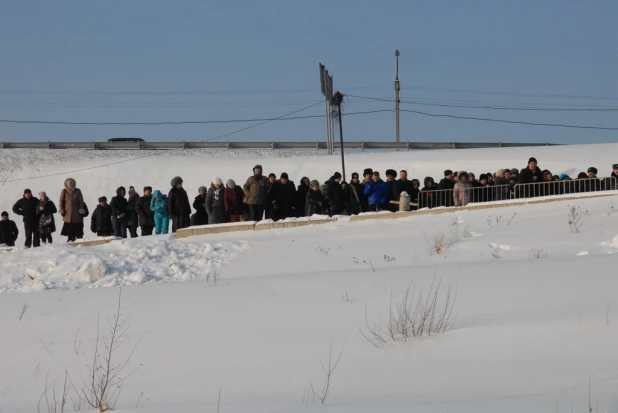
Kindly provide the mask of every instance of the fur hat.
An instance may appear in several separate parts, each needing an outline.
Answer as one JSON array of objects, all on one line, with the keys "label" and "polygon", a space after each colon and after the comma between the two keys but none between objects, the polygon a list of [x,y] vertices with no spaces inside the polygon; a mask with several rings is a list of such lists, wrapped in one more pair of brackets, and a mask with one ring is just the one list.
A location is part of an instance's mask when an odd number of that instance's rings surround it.
[{"label": "fur hat", "polygon": [[67,178],[66,180],[65,178],[64,185],[67,190],[70,183],[73,188],[77,187],[76,186],[76,182],[75,179],[71,178]]},{"label": "fur hat", "polygon": [[591,173],[589,172],[591,172],[595,174],[595,176],[598,172],[597,168],[593,167],[589,167],[591,168],[588,168],[587,172]]},{"label": "fur hat", "polygon": [[341,173],[337,172],[336,171],[333,175],[333,179],[341,179],[342,177]]},{"label": "fur hat", "polygon": [[535,157],[531,157],[530,159],[529,157],[528,164],[529,164],[533,162],[536,163],[538,163]]},{"label": "fur hat", "polygon": [[580,172],[577,177],[579,179],[587,179],[588,177],[586,173],[584,172]]},{"label": "fur hat", "polygon": [[9,215],[7,211],[2,211],[2,214],[1,212],[0,217],[6,217],[4,216],[8,217]]},{"label": "fur hat", "polygon": [[319,181],[315,180],[312,180],[310,183],[310,187],[317,187],[315,186],[319,187],[320,186]]},{"label": "fur hat", "polygon": [[38,195],[40,196],[44,196],[46,197],[47,195],[45,191],[40,191]]},{"label": "fur hat", "polygon": [[353,172],[355,173],[352,173],[351,178],[353,179],[357,179],[359,178],[359,174],[357,172]]},{"label": "fur hat", "polygon": [[285,172],[283,172],[282,174],[281,172],[280,179],[284,179],[289,180],[288,174]]},{"label": "fur hat", "polygon": [[618,164],[613,164],[612,167],[613,171],[614,170],[618,169]]},{"label": "fur hat", "polygon": [[98,199],[99,204],[101,202],[107,202],[107,198],[104,196],[100,197]]},{"label": "fur hat", "polygon": [[27,194],[32,194],[31,190],[29,189],[25,189],[24,191],[24,195]]},{"label": "fur hat", "polygon": [[232,179],[228,179],[227,183],[226,184],[227,187],[231,189],[234,189],[236,186],[235,181]]},{"label": "fur hat", "polygon": [[463,176],[464,177],[467,179],[469,178],[469,174],[465,171],[460,171],[458,175],[458,177],[460,180]]},{"label": "fur hat", "polygon": [[444,177],[448,176],[453,174],[453,171],[451,170],[445,170],[444,173]]},{"label": "fur hat", "polygon": [[261,172],[263,171],[263,169],[261,165],[255,165],[253,169],[254,173],[257,169],[258,170]]},{"label": "fur hat", "polygon": [[386,175],[387,177],[390,176],[396,177],[397,176],[397,172],[395,170],[391,169],[387,169],[386,171]]},{"label": "fur hat", "polygon": [[150,191],[152,192],[152,187],[150,186],[145,186],[143,189],[144,192],[149,190]]},{"label": "fur hat", "polygon": [[373,175],[373,170],[370,168],[365,168],[363,172],[363,176],[365,176],[369,174],[369,175]]},{"label": "fur hat", "polygon": [[217,177],[211,182],[215,185],[223,185],[223,182],[221,178],[219,177]]},{"label": "fur hat", "polygon": [[207,192],[207,188],[204,186],[200,186],[198,189],[198,193],[202,191]]},{"label": "fur hat", "polygon": [[517,168],[512,168],[510,171],[512,175],[519,175],[519,172]]},{"label": "fur hat", "polygon": [[179,184],[182,184],[183,182],[182,178],[178,176],[175,176],[171,181],[171,187],[175,187]]},{"label": "fur hat", "polygon": [[487,174],[481,174],[479,177],[479,181],[486,180],[487,180]]}]

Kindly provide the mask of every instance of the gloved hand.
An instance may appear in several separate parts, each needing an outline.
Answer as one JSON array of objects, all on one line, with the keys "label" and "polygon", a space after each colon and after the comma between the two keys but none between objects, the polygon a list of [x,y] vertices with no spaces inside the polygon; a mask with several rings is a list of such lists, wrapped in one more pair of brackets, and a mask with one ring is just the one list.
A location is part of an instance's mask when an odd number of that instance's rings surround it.
[{"label": "gloved hand", "polygon": [[274,209],[277,210],[279,209],[279,205],[277,201],[273,201],[272,204]]}]

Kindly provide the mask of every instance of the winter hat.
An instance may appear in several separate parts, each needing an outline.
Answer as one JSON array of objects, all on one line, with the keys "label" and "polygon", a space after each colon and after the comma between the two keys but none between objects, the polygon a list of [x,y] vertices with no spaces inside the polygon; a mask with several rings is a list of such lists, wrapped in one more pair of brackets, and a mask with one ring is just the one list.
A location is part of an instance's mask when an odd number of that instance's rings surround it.
[{"label": "winter hat", "polygon": [[337,172],[336,171],[333,175],[333,178],[336,179],[341,179],[342,177],[341,173]]},{"label": "winter hat", "polygon": [[99,204],[101,202],[107,202],[107,198],[104,196],[100,197],[98,199]]},{"label": "winter hat", "polygon": [[46,192],[42,191],[37,195],[42,196],[40,195],[44,196],[47,196]]},{"label": "winter hat", "polygon": [[430,181],[432,184],[436,182],[435,181],[432,177],[426,177],[424,180],[424,185],[427,186]]},{"label": "winter hat", "polygon": [[32,194],[31,190],[29,189],[25,189],[24,191],[24,195],[27,194]]},{"label": "winter hat", "polygon": [[320,190],[325,190],[327,189],[327,185],[323,184],[321,185],[320,186]]},{"label": "winter hat", "polygon": [[231,189],[234,189],[236,186],[235,181],[233,179],[229,179],[226,184],[227,187]]},{"label": "winter hat", "polygon": [[535,157],[531,157],[530,159],[529,157],[528,164],[529,164],[533,162],[536,163],[538,163]]},{"label": "winter hat", "polygon": [[313,187],[320,186],[319,182],[317,180],[313,180],[310,182],[310,186]]},{"label": "winter hat", "polygon": [[562,181],[568,178],[571,178],[566,174],[561,174],[559,178],[560,181]]},{"label": "winter hat", "polygon": [[221,178],[220,177],[216,177],[213,181],[213,184],[216,185],[223,185],[223,182]]},{"label": "winter hat", "polygon": [[342,187],[343,185],[347,185],[349,184],[345,181],[341,181],[340,185],[341,183]]},{"label": "winter hat", "polygon": [[283,172],[282,174],[281,172],[280,179],[284,179],[289,180],[288,174],[285,172]]},{"label": "winter hat", "polygon": [[268,178],[272,178],[270,177],[276,178],[276,175],[274,173],[270,173],[268,176]]},{"label": "winter hat", "polygon": [[613,164],[612,167],[613,171],[614,170],[618,169],[618,164]]},{"label": "winter hat", "polygon": [[593,167],[589,167],[591,168],[588,168],[587,172],[591,172],[595,174],[595,176],[598,172],[597,168]]},{"label": "winter hat", "polygon": [[204,186],[200,186],[198,189],[198,193],[202,191],[207,192],[207,188]]},{"label": "winter hat", "polygon": [[475,179],[476,175],[472,172],[471,171],[468,175],[470,179],[471,178],[474,177]]},{"label": "winter hat", "polygon": [[122,192],[126,193],[126,191],[124,187],[122,186],[118,188],[117,187],[116,193],[119,197],[120,196]]},{"label": "winter hat", "polygon": [[135,188],[132,186],[130,186],[129,189],[129,194],[135,193]]},{"label": "winter hat", "polygon": [[504,169],[500,169],[495,173],[496,177],[501,177],[505,174],[505,170]]},{"label": "winter hat", "polygon": [[413,179],[412,182],[413,185],[419,185],[420,187],[420,181],[417,179]]},{"label": "winter hat", "polygon": [[559,176],[558,175],[554,175],[552,176],[553,180],[557,180],[555,181],[559,180]]},{"label": "winter hat", "polygon": [[451,170],[446,170],[445,169],[444,174],[445,177],[453,174],[453,171]]},{"label": "winter hat", "polygon": [[487,180],[487,174],[481,174],[479,177],[479,181],[486,180]]},{"label": "winter hat", "polygon": [[2,211],[2,214],[1,212],[0,217],[8,217],[9,215],[7,211]]},{"label": "winter hat", "polygon": [[353,173],[352,174],[352,179],[357,179],[359,178],[359,174],[355,172]]},{"label": "winter hat", "polygon": [[369,174],[369,175],[373,175],[373,170],[370,168],[366,168],[368,169],[364,169],[363,174],[363,176],[365,176]]},{"label": "winter hat", "polygon": [[152,192],[152,187],[150,186],[145,186],[143,189],[144,192],[149,190],[150,191]]},{"label": "winter hat", "polygon": [[396,177],[397,175],[396,171],[392,169],[388,169],[386,172],[386,176],[388,177],[389,176]]},{"label": "winter hat", "polygon": [[519,175],[519,173],[518,169],[514,168],[513,168],[510,170],[512,175]]},{"label": "winter hat", "polygon": [[579,173],[577,178],[580,179],[584,179],[588,178],[587,174],[583,172],[581,172]]},{"label": "winter hat", "polygon": [[75,179],[71,178],[67,178],[64,182],[64,187],[68,189],[68,184],[69,184],[75,188],[76,187],[76,183]]},{"label": "winter hat", "polygon": [[465,171],[461,171],[462,172],[459,172],[458,177],[460,180],[463,176],[464,177],[467,179],[469,178],[469,174],[466,172]]},{"label": "winter hat", "polygon": [[253,169],[254,173],[255,171],[259,171],[262,172],[263,169],[261,165],[255,165]]},{"label": "winter hat", "polygon": [[176,187],[176,185],[184,183],[181,177],[177,176],[171,180],[171,185],[172,187]]}]

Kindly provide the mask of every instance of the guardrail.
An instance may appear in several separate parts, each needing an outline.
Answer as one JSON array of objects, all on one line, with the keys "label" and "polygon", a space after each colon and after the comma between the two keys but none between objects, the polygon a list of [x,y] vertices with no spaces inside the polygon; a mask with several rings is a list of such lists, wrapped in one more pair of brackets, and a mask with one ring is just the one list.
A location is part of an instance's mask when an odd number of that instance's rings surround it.
[{"label": "guardrail", "polygon": [[[49,142],[0,142],[0,149],[69,149],[92,150],[165,150],[198,149],[228,150],[235,149],[265,149],[270,150],[295,149],[313,149],[317,151],[327,149],[326,142],[312,141],[286,142],[282,141],[230,142],[207,142],[193,141],[159,142]],[[389,142],[364,141],[350,141],[344,143],[344,150],[358,150],[362,151],[372,149],[415,150],[462,149],[512,147],[524,147],[555,146],[561,144],[543,143],[513,143],[491,142]]]}]

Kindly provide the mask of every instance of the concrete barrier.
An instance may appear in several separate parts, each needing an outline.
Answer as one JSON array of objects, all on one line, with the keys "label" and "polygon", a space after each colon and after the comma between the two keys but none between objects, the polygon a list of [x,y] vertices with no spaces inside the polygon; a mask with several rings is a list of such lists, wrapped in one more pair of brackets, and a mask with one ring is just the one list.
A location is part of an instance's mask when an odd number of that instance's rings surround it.
[{"label": "concrete barrier", "polygon": [[409,217],[427,215],[433,215],[458,212],[469,210],[481,210],[530,205],[547,203],[568,201],[607,197],[618,196],[618,191],[611,191],[609,192],[597,193],[574,196],[561,196],[542,198],[536,198],[516,200],[509,202],[502,201],[490,203],[486,203],[474,204],[463,207],[438,208],[418,210],[417,211],[375,214],[369,214],[357,215],[350,217],[350,222],[355,222],[369,220],[406,218]]},{"label": "concrete barrier", "polygon": [[252,231],[257,223],[254,221],[249,221],[247,222],[230,223],[191,227],[177,230],[176,235],[176,239],[180,239],[194,236],[214,234],[242,231]]},{"label": "concrete barrier", "polygon": [[256,224],[254,229],[257,231],[264,230],[286,228],[293,228],[314,225],[326,224],[328,223],[337,221],[337,218],[333,217],[321,219],[301,220],[294,220],[286,221],[286,220],[274,222],[263,223],[261,222]]},{"label": "concrete barrier", "polygon": [[115,238],[102,238],[100,239],[86,240],[73,242],[66,244],[68,245],[76,247],[88,247],[92,246],[103,245],[115,240]]}]

